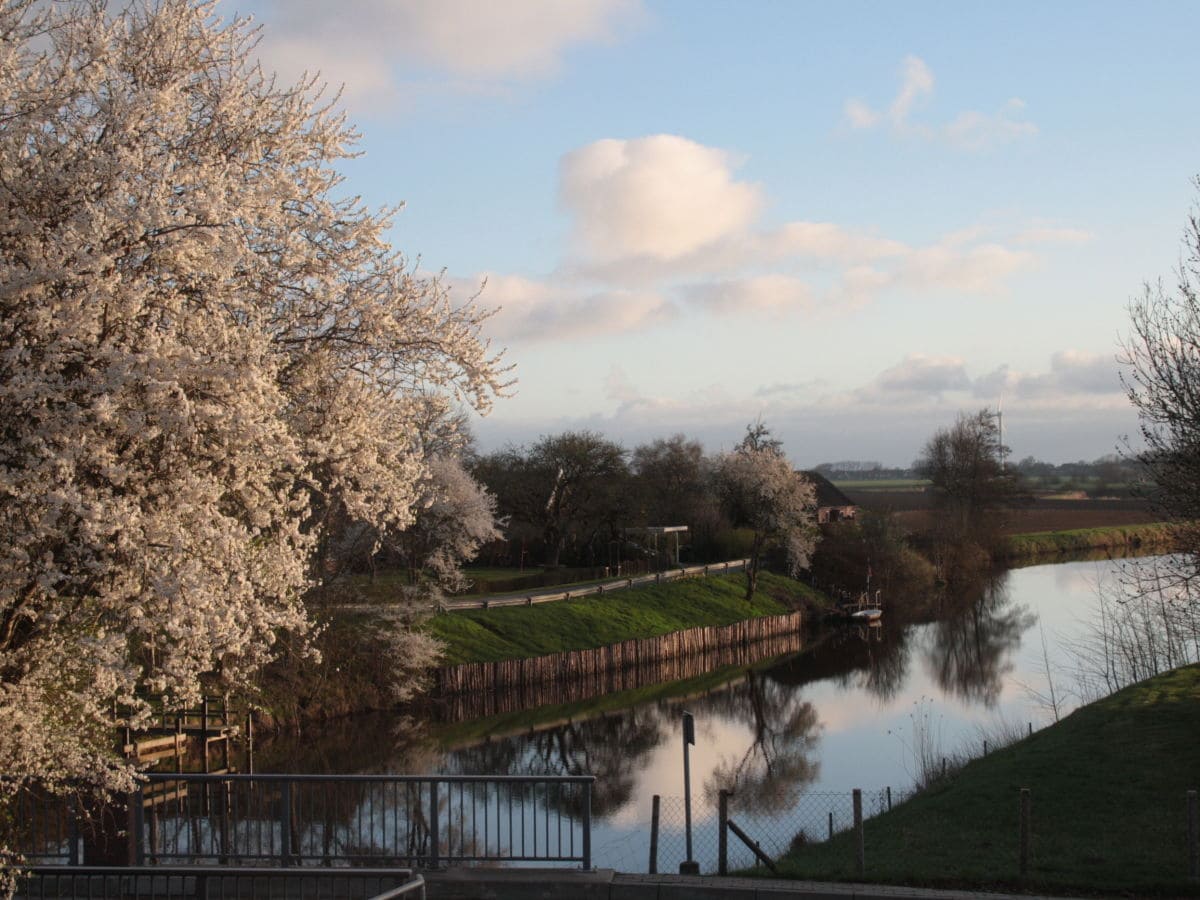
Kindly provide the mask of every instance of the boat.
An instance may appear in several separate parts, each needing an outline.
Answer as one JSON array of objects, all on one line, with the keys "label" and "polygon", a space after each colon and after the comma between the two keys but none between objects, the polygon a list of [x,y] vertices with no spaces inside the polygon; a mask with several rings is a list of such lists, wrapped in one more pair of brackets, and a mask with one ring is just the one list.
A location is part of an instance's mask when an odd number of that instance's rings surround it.
[{"label": "boat", "polygon": [[862,608],[849,613],[848,617],[851,622],[858,623],[866,622],[871,623],[878,623],[882,616],[882,610],[878,608]]},{"label": "boat", "polygon": [[856,601],[841,605],[840,610],[846,621],[855,624],[879,624],[883,613],[880,591],[876,590],[873,599],[868,592],[863,592]]}]

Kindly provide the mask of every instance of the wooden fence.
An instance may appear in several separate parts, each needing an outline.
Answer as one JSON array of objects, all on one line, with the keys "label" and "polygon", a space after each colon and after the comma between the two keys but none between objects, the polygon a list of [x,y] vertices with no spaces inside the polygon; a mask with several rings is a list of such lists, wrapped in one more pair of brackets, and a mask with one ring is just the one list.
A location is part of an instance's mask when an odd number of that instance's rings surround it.
[{"label": "wooden fence", "polygon": [[803,647],[801,612],[743,620],[732,625],[692,628],[652,638],[633,639],[596,648],[498,662],[463,664],[439,668],[432,674],[436,695],[447,707],[443,714],[453,721],[587,699],[591,697],[699,676],[722,666],[749,665],[766,658],[800,651]]}]

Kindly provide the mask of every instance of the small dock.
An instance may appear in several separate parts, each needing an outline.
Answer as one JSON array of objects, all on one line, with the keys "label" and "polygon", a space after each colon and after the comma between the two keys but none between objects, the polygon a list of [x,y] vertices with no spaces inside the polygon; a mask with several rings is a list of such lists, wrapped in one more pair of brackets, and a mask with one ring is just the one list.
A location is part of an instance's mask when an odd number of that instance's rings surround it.
[{"label": "small dock", "polygon": [[[130,711],[114,711],[123,737],[120,748],[124,757],[142,766],[161,770],[173,761],[175,772],[196,771],[206,774],[227,774],[237,771],[232,762],[232,741],[240,734],[225,696],[204,696],[196,706],[173,710],[166,709],[160,701],[150,701],[155,708],[149,725],[142,730],[134,731],[130,724]],[[144,799],[147,806],[177,799],[176,789],[186,791],[185,787],[162,791],[149,791]],[[247,767],[252,769],[253,728],[251,719],[247,716],[243,736],[247,745]]]}]

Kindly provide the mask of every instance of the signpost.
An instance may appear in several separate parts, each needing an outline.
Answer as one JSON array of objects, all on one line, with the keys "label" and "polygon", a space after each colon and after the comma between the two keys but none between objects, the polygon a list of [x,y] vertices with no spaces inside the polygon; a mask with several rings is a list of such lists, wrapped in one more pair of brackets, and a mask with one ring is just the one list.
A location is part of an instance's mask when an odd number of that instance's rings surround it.
[{"label": "signpost", "polygon": [[695,745],[695,734],[694,719],[691,713],[683,712],[682,718],[684,782],[686,848],[686,860],[680,863],[679,874],[687,874],[698,875],[700,871],[698,862],[693,859],[692,824],[692,817],[690,779],[689,745]]}]

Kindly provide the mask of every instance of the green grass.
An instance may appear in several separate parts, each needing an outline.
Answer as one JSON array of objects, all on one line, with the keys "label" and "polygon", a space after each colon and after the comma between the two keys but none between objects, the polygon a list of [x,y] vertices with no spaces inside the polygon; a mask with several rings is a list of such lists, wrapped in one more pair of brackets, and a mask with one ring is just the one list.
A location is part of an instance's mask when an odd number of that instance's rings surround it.
[{"label": "green grass", "polygon": [[[913,799],[865,823],[866,880],[929,886],[1120,893],[1168,896],[1200,896],[1200,884],[1187,882],[1185,792],[1200,786],[1200,666],[1189,666],[1143,682],[1076,711],[1062,722],[968,765]],[[782,858],[780,868],[786,877],[822,880],[863,880],[853,871],[851,834],[822,843],[810,844]],[[1033,854],[1030,878],[1019,879],[1019,789],[1031,789]]]},{"label": "green grass", "polygon": [[683,580],[606,594],[525,607],[459,611],[437,615],[426,624],[427,631],[447,645],[445,664],[495,661],[597,647],[633,638],[651,637],[693,627],[731,624],[743,619],[778,614],[807,605],[825,605],[825,596],[790,578],[765,572],[760,575],[758,593],[749,605],[744,599],[745,578],[742,574]]},{"label": "green grass", "polygon": [[1058,531],[1017,534],[1009,537],[1007,553],[1012,557],[1022,557],[1056,553],[1071,553],[1097,549],[1113,549],[1129,547],[1165,545],[1169,542],[1169,526],[1161,523],[1119,526],[1106,526]]}]

